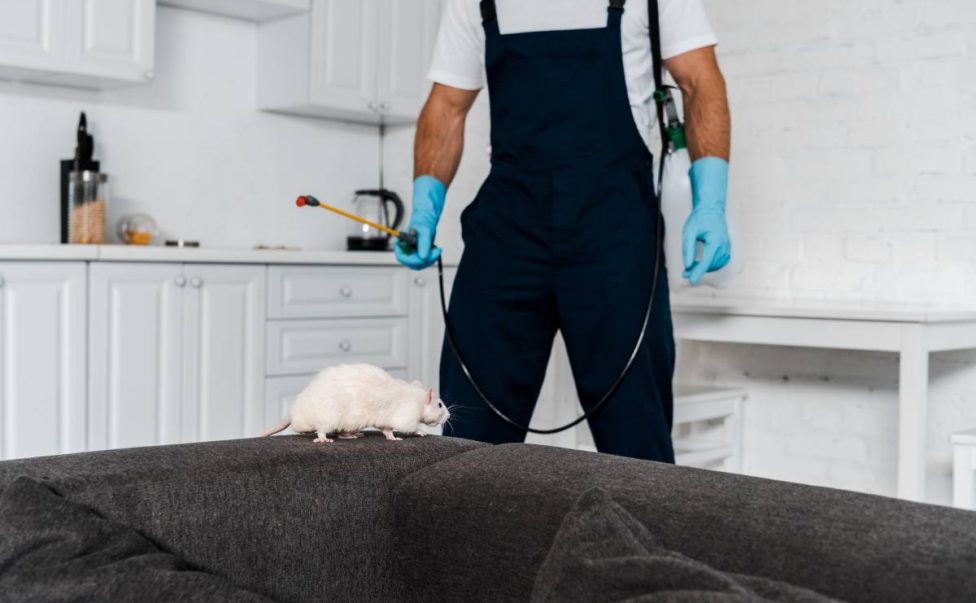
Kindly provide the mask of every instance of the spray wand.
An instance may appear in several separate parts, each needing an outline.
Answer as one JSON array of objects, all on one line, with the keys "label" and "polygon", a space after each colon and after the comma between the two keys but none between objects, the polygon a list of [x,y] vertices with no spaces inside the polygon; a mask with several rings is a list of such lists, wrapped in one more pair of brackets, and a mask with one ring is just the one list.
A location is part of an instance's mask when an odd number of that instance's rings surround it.
[{"label": "spray wand", "polygon": [[416,251],[417,247],[417,232],[413,229],[405,232],[393,229],[324,203],[320,201],[312,195],[301,195],[296,200],[297,207],[319,207],[323,209],[376,229],[389,235],[397,239],[397,244],[404,253],[410,254]]}]

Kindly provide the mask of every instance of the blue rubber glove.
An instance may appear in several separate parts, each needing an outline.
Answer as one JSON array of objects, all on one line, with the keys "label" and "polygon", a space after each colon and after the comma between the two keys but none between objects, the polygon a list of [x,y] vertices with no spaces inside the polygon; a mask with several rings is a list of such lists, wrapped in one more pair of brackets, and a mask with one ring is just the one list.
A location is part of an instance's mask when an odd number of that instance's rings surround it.
[{"label": "blue rubber glove", "polygon": [[[693,208],[683,228],[683,261],[685,269],[683,276],[693,284],[698,284],[706,273],[719,270],[728,264],[731,256],[731,244],[725,217],[729,163],[724,160],[714,157],[705,157],[694,162],[690,170],[693,198]],[[703,244],[701,259],[696,261],[696,244],[700,240]]]},{"label": "blue rubber glove", "polygon": [[417,250],[411,254],[404,253],[397,244],[393,245],[398,262],[414,270],[422,270],[436,263],[441,254],[442,250],[433,246],[438,222],[445,204],[446,188],[441,182],[432,176],[425,175],[417,178],[414,182],[413,189],[411,218],[407,228],[417,231]]}]

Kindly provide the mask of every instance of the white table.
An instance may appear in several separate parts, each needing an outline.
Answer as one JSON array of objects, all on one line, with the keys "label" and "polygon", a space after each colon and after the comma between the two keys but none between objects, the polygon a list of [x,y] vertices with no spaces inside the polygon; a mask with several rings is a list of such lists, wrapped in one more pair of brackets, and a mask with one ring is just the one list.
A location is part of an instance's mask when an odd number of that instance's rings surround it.
[{"label": "white table", "polygon": [[976,309],[936,306],[872,304],[855,302],[775,301],[750,298],[684,299],[676,295],[672,300],[672,312],[676,339],[719,342],[895,352],[899,354],[898,455],[897,493],[900,498],[923,501],[925,497],[925,470],[929,352],[976,348]]}]

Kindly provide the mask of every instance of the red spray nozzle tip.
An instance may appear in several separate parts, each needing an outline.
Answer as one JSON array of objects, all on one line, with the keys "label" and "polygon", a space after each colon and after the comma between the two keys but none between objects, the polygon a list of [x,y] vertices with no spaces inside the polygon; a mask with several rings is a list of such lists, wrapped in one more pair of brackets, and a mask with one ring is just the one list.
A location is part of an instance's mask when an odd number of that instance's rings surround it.
[{"label": "red spray nozzle tip", "polygon": [[299,207],[303,207],[307,204],[307,200],[305,196],[299,196],[296,200],[296,205]]}]

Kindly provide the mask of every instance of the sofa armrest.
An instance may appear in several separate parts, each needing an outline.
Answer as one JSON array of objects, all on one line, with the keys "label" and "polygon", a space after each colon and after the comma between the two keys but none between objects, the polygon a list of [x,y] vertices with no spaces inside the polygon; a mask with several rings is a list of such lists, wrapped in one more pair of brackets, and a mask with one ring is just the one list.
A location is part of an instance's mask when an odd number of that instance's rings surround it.
[{"label": "sofa armrest", "polygon": [[40,478],[66,497],[92,507],[105,516],[140,530],[168,551],[175,553],[196,567],[228,578],[244,588],[281,600],[393,600],[399,594],[393,590],[392,492],[401,480],[416,470],[483,445],[453,438],[409,438],[393,442],[374,436],[327,445],[314,444],[308,436],[279,437],[120,450],[0,462],[0,492],[19,474]]}]

